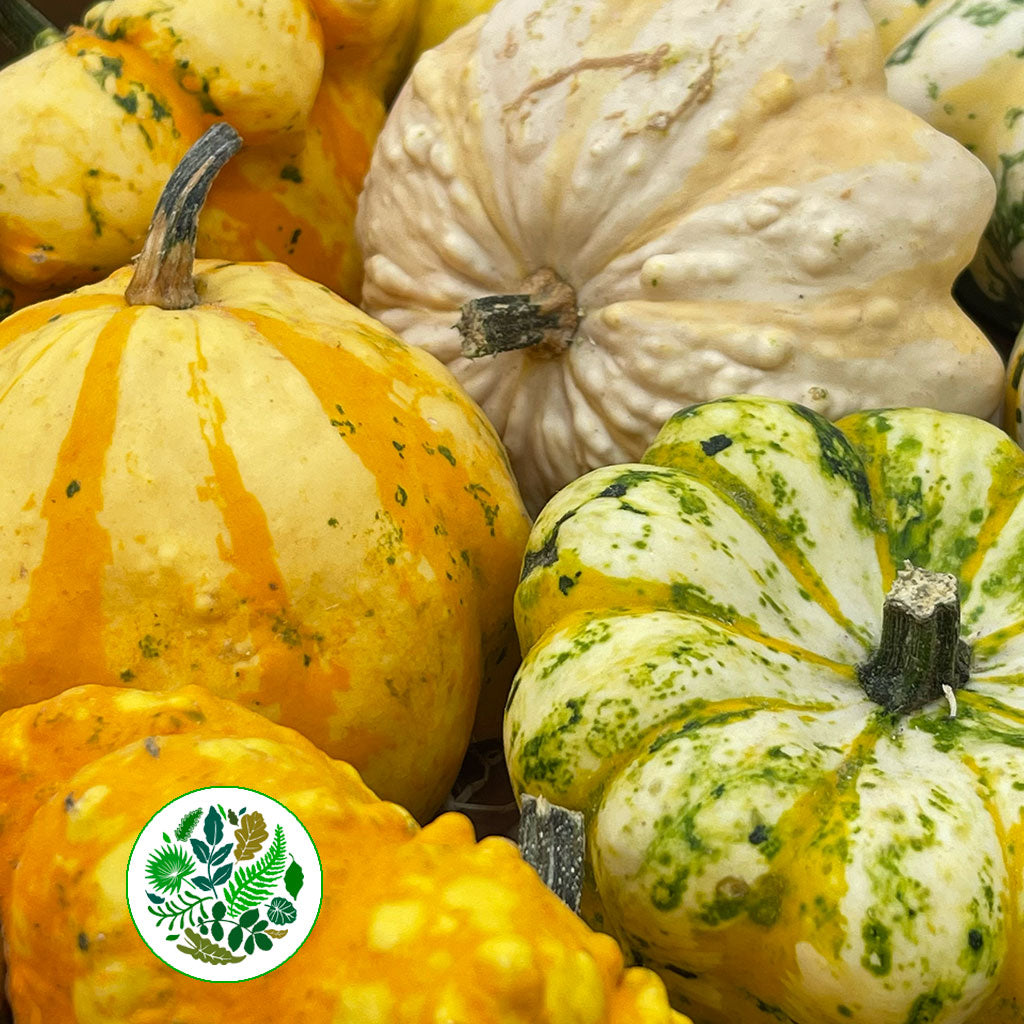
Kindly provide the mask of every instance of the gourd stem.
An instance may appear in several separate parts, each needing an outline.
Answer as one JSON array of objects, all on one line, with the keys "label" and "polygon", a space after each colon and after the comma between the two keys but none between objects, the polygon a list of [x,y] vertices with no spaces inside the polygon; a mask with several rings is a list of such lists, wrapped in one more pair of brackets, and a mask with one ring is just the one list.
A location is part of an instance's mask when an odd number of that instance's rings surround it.
[{"label": "gourd stem", "polygon": [[200,302],[192,275],[199,215],[217,172],[240,147],[243,140],[228,122],[219,122],[211,127],[190,147],[166,183],[157,204],[142,251],[136,262],[134,273],[124,295],[130,305],[154,305],[164,309],[186,309]]},{"label": "gourd stem", "polygon": [[461,307],[461,318],[455,326],[461,336],[461,349],[463,356],[472,359],[520,349],[530,349],[532,354],[541,358],[550,358],[563,352],[572,341],[580,318],[575,291],[550,268],[541,268],[523,282],[524,293],[487,296],[471,300]]},{"label": "gourd stem", "polygon": [[960,637],[960,609],[955,576],[914,567],[908,562],[899,573],[883,603],[881,636],[878,648],[867,662],[858,668],[859,681],[866,694],[891,713],[904,713],[915,710],[963,686],[969,677],[970,649]]},{"label": "gourd stem", "polygon": [[0,66],[24,56],[38,46],[37,39],[43,32],[48,39],[61,34],[55,25],[26,0],[1,0],[0,5]]},{"label": "gourd stem", "polygon": [[533,867],[550,890],[575,912],[579,912],[582,894],[585,845],[584,814],[551,803],[542,796],[523,795],[521,803],[521,814],[518,832],[518,842],[524,860]]}]

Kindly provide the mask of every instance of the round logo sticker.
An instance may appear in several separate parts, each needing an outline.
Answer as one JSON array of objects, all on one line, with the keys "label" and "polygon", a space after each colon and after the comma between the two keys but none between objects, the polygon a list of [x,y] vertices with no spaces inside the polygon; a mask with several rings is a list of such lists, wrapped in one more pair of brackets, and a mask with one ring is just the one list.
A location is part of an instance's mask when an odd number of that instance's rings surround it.
[{"label": "round logo sticker", "polygon": [[317,919],[322,899],[322,869],[314,843],[300,820],[278,801],[243,787],[209,787],[181,795],[157,812],[140,833],[130,855],[127,873],[127,899],[133,923],[147,945],[166,965],[193,978],[214,982],[241,982],[269,973],[290,958],[306,940]]}]

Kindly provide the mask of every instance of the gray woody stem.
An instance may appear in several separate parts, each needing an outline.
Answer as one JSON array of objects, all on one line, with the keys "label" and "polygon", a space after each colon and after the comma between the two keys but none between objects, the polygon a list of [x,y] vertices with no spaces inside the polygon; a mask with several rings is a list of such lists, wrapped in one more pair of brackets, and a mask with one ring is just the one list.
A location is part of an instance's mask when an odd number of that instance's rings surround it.
[{"label": "gray woody stem", "polygon": [[547,886],[575,912],[579,912],[582,892],[584,847],[585,843],[584,820],[582,813],[551,804],[543,797],[523,795],[521,805],[521,815],[518,834],[519,845],[524,858],[538,873]]},{"label": "gray woody stem", "polygon": [[880,643],[872,657],[858,669],[861,686],[869,697],[892,713],[907,713],[943,697],[950,690],[961,688],[969,677],[970,649],[960,637],[960,611],[956,576],[923,569],[908,564],[899,572],[884,602]]}]

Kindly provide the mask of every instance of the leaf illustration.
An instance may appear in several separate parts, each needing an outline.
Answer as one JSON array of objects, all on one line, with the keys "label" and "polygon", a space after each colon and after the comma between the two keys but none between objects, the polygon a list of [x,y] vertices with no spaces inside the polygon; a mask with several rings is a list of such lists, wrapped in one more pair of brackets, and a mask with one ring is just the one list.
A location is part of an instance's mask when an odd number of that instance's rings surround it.
[{"label": "leaf illustration", "polygon": [[241,915],[238,922],[243,928],[251,928],[252,926],[257,920],[259,916],[259,909],[250,909]]},{"label": "leaf illustration", "polygon": [[239,827],[234,834],[238,842],[234,855],[237,861],[252,860],[269,837],[264,818],[257,810],[243,816]]},{"label": "leaf illustration", "polygon": [[279,824],[275,829],[274,841],[261,858],[250,865],[239,867],[224,891],[224,899],[228,907],[228,916],[235,917],[241,911],[256,907],[268,899],[284,872],[286,855],[284,830]]},{"label": "leaf illustration", "polygon": [[237,924],[228,935],[228,943],[231,950],[233,951],[238,949],[242,942],[243,936],[243,929]]},{"label": "leaf illustration", "polygon": [[145,874],[150,885],[160,893],[177,893],[185,879],[196,867],[196,862],[181,846],[166,846],[153,852],[146,863]]},{"label": "leaf illustration", "polygon": [[269,920],[276,924],[290,924],[296,920],[297,912],[293,904],[281,897],[275,897],[271,902],[267,910],[267,916]]},{"label": "leaf illustration", "polygon": [[301,867],[293,857],[292,862],[285,874],[284,879],[284,884],[287,891],[294,901],[296,898],[304,883],[304,875]]},{"label": "leaf illustration", "polygon": [[233,810],[229,809],[227,813],[228,820],[231,825],[238,825],[238,818]]},{"label": "leaf illustration", "polygon": [[252,936],[256,945],[262,950],[267,951],[271,949],[273,944],[270,938],[264,933],[257,933]]},{"label": "leaf illustration", "polygon": [[254,936],[250,934],[246,939],[243,947],[246,954],[253,954],[255,946]]},{"label": "leaf illustration", "polygon": [[223,884],[231,875],[234,868],[234,863],[229,863],[220,867],[212,876],[212,882],[214,886]]},{"label": "leaf illustration", "polygon": [[214,866],[224,861],[230,852],[234,844],[230,841],[223,845],[216,850],[211,857],[209,863]]},{"label": "leaf illustration", "polygon": [[204,876],[200,875],[194,875],[189,881],[191,885],[204,891],[211,892],[214,887],[210,880]]},{"label": "leaf illustration", "polygon": [[[197,911],[201,910],[202,904],[212,897],[204,896],[189,900],[195,894],[187,893],[180,896],[180,901],[168,900],[160,907],[147,907],[148,911],[157,919],[156,926],[160,926],[166,921],[170,922],[169,929],[175,927],[175,921],[179,927],[184,925],[186,917],[190,923],[195,923]],[[202,915],[200,911],[200,920]]]},{"label": "leaf illustration", "polygon": [[288,933],[288,929],[273,929],[267,928],[265,933],[273,938],[284,938]]},{"label": "leaf illustration", "polygon": [[212,848],[219,844],[223,837],[223,817],[218,813],[217,809],[211,806],[207,815],[204,821],[204,831],[207,841]]},{"label": "leaf illustration", "polygon": [[190,842],[197,859],[202,863],[208,863],[211,855],[209,846],[200,840],[192,838]]},{"label": "leaf illustration", "polygon": [[202,808],[197,808],[184,816],[175,830],[175,837],[182,842],[189,838],[199,821],[202,815]]},{"label": "leaf illustration", "polygon": [[229,950],[219,946],[212,940],[203,937],[190,928],[185,928],[185,935],[193,944],[192,946],[178,945],[176,949],[200,961],[215,965],[240,962],[246,958],[242,956],[236,956]]},{"label": "leaf illustration", "polygon": [[164,898],[157,895],[146,890],[146,895],[151,902],[155,904],[161,904],[165,902]]}]

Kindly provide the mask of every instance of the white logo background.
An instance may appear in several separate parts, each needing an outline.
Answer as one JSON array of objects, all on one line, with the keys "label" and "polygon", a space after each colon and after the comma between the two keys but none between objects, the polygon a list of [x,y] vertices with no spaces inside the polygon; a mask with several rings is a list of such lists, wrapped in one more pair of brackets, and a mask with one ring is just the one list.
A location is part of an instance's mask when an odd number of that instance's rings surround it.
[{"label": "white logo background", "polygon": [[322,868],[314,845],[302,822],[282,804],[257,791],[240,787],[208,787],[180,796],[160,810],[144,827],[130,855],[127,874],[128,905],[135,926],[153,953],[176,971],[198,979],[216,982],[245,981],[275,969],[293,955],[309,935],[319,913],[322,895]]}]

